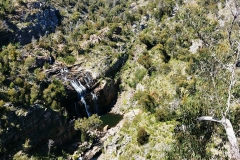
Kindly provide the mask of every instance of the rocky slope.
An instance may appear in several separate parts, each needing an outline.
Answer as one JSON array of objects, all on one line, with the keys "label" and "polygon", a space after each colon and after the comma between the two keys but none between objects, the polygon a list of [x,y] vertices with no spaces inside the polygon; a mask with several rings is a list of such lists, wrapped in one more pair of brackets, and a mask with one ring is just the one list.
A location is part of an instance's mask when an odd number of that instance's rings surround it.
[{"label": "rocky slope", "polygon": [[[67,65],[57,60],[56,54],[50,55],[48,49],[43,49],[35,46],[34,51],[30,51],[25,47],[21,48],[21,59],[31,59],[33,60],[29,66],[29,72],[40,68],[39,72],[44,74],[46,78],[38,84],[41,90],[52,84],[53,79],[60,81],[63,85],[66,93],[66,97],[63,103],[66,107],[60,112],[42,107],[46,103],[40,99],[27,109],[19,104],[6,103],[2,106],[1,121],[1,158],[12,157],[18,151],[22,149],[24,152],[31,153],[40,148],[41,152],[47,153],[49,148],[48,143],[53,140],[54,146],[67,152],[71,152],[77,148],[72,147],[72,143],[66,144],[74,139],[77,132],[74,128],[74,120],[81,117],[87,117],[93,114],[101,115],[108,112],[116,99],[118,94],[120,79],[114,78],[116,74],[124,64],[128,58],[127,53],[115,58],[107,57],[100,61],[111,61],[112,64],[100,70],[94,70],[84,64],[84,60],[79,59],[77,64],[71,65]],[[6,20],[1,21],[5,29],[1,30],[1,34],[0,45],[4,44],[17,42],[23,45],[28,44],[31,42],[36,42],[40,37],[47,36],[55,31],[56,27],[61,24],[61,17],[59,12],[55,7],[45,5],[41,2],[29,2],[22,5],[18,5],[16,11],[13,16],[10,14]],[[74,81],[84,87],[84,94],[80,95],[71,82]],[[7,87],[0,93],[4,95],[9,92],[10,88]],[[13,79],[7,78],[5,83],[11,83]],[[32,52],[41,52],[46,54],[37,55]],[[89,43],[95,43],[93,38],[90,37]],[[46,64],[50,65],[48,69],[44,68]],[[125,51],[123,49],[121,53]]]},{"label": "rocky slope", "polygon": [[[205,114],[220,117],[222,112],[225,108],[229,74],[229,67],[236,57],[235,53],[239,53],[237,43],[239,27],[239,16],[233,14],[238,12],[238,6],[232,1],[213,0],[209,1],[196,0],[192,1],[173,0],[135,1],[118,0],[80,1],[75,0],[63,1],[54,0],[37,2],[28,0],[13,2],[2,0],[0,14],[0,117],[1,121],[0,138],[0,158],[7,159],[33,158],[40,159],[90,159],[98,157],[102,159],[191,159],[195,156],[199,159],[219,159],[219,153],[211,150],[225,150],[225,140],[221,128],[207,123],[197,123],[195,118]],[[112,128],[101,126],[103,131],[96,130],[101,121],[94,114],[102,115],[110,111],[122,115],[123,119],[119,124]],[[239,95],[237,86],[231,92],[233,101],[229,115],[235,128],[239,129],[238,107]],[[15,7],[14,11],[7,9],[12,3]],[[221,156],[225,158],[229,155],[222,151]]]},{"label": "rocky slope", "polygon": [[[46,145],[50,139],[54,141],[55,146],[66,148],[65,143],[70,140],[76,135],[76,131],[74,129],[74,120],[70,117],[89,117],[88,113],[101,115],[107,113],[110,109],[112,102],[116,99],[118,92],[119,80],[110,79],[110,77],[106,80],[101,80],[100,76],[114,75],[119,70],[124,62],[125,58],[119,58],[113,66],[107,69],[104,74],[97,77],[93,77],[91,72],[83,69],[80,64],[66,67],[62,66],[62,64],[54,63],[50,69],[44,71],[47,77],[47,81],[42,83],[51,83],[52,79],[57,79],[63,82],[67,95],[64,103],[66,104],[66,110],[70,119],[67,119],[59,113],[52,110],[42,108],[42,103],[40,99],[37,103],[40,103],[33,106],[28,110],[25,110],[12,105],[5,105],[6,110],[4,112],[6,118],[2,118],[1,124],[3,131],[1,134],[1,147],[3,150],[1,156],[5,155],[10,152],[13,146],[16,146],[14,151],[20,150],[23,147],[20,145],[26,142],[29,144],[24,151],[28,152],[40,146],[45,146],[47,151]],[[86,91],[83,96],[86,104],[81,101],[78,93],[71,84],[71,81],[77,81],[85,87]],[[36,67],[40,62],[39,57],[36,57]],[[45,57],[44,61],[49,62],[49,58]],[[85,104],[89,107],[87,111]]]},{"label": "rocky slope", "polygon": [[16,8],[15,13],[12,17],[11,14],[6,20],[2,21],[1,22],[4,27],[4,28],[0,33],[1,36],[0,45],[7,44],[8,42],[12,42],[19,43],[22,45],[30,43],[33,39],[37,39],[41,36],[47,35],[55,31],[56,27],[60,24],[61,24],[61,17],[59,12],[56,8],[47,6],[45,5],[41,2],[30,2],[23,5],[17,5]]}]

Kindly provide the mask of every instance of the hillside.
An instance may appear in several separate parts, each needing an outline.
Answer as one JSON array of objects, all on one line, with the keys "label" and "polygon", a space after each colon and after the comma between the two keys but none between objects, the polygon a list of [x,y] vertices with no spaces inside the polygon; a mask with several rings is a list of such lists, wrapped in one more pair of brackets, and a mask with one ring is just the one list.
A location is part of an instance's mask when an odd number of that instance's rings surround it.
[{"label": "hillside", "polygon": [[[150,0],[146,1],[140,0],[101,0],[97,1],[85,0],[43,0],[39,1],[31,0],[1,0],[0,5],[0,136],[0,159],[104,159],[135,159],[139,160],[152,159],[238,159],[234,148],[238,153],[239,127],[239,102],[240,98],[239,81],[240,44],[239,37],[240,8],[237,0],[192,0]],[[231,140],[228,129],[233,129],[235,136]]]}]

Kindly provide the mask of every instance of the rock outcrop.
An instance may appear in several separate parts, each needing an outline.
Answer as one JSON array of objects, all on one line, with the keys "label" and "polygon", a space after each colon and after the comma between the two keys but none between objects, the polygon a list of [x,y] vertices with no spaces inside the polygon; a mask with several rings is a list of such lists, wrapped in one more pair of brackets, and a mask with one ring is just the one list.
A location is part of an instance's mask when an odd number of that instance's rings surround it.
[{"label": "rock outcrop", "polygon": [[2,45],[6,44],[10,42],[15,43],[19,42],[22,45],[30,43],[33,39],[37,39],[41,36],[44,36],[55,31],[56,27],[61,23],[61,17],[59,11],[53,7],[44,5],[40,2],[28,2],[30,3],[26,3],[26,5],[22,5],[20,9],[16,9],[15,14],[3,21],[0,21],[0,24],[3,26],[0,31],[0,45]]},{"label": "rock outcrop", "polygon": [[[51,80],[53,77],[62,81],[65,87],[67,94],[67,105],[68,103],[67,109],[69,113],[73,116],[78,117],[87,117],[86,110],[81,100],[79,99],[78,94],[74,87],[71,85],[71,81],[75,81],[83,86],[87,91],[82,95],[85,101],[89,108],[89,110],[92,114],[96,114],[101,115],[107,113],[110,109],[111,105],[117,97],[119,86],[120,81],[109,78],[105,80],[100,80],[100,77],[93,77],[92,73],[81,68],[81,64],[77,64],[72,66],[67,67],[60,64],[56,64],[50,69],[45,71],[47,77]],[[112,69],[112,73],[120,69],[121,65],[119,64]],[[115,63],[119,63],[118,61]]]},{"label": "rock outcrop", "polygon": [[[68,141],[73,139],[74,135],[76,135],[76,131],[74,129],[74,119],[81,117],[88,117],[86,109],[86,104],[89,108],[89,113],[101,115],[107,113],[116,99],[117,98],[120,80],[115,80],[114,76],[124,63],[127,57],[121,57],[113,62],[111,66],[98,76],[94,77],[90,70],[84,69],[81,63],[70,66],[65,66],[61,63],[57,61],[52,64],[50,64],[50,56],[40,56],[36,57],[36,61],[35,68],[40,67],[45,63],[49,63],[50,65],[50,69],[42,69],[41,72],[44,72],[47,78],[41,82],[40,88],[43,90],[51,83],[53,79],[57,79],[63,82],[67,96],[63,105],[68,113],[68,118],[64,117],[64,113],[57,112],[48,108],[43,108],[41,104],[44,104],[40,98],[35,106],[30,106],[28,110],[24,109],[20,106],[18,107],[9,104],[3,112],[5,116],[1,116],[2,118],[0,122],[2,130],[0,133],[0,147],[2,150],[0,153],[0,158],[8,158],[5,156],[13,156],[17,151],[22,150],[26,152],[30,152],[40,147],[47,153],[48,151],[48,142],[53,141],[55,146],[57,146],[61,149],[66,149],[63,144]],[[71,82],[73,80],[85,88],[84,94],[80,95],[85,99],[85,105],[83,102]],[[93,156],[96,152],[100,153],[100,149],[95,147],[94,153],[89,154]],[[53,56],[51,60],[55,60]],[[15,151],[11,149],[15,147]]]},{"label": "rock outcrop", "polygon": [[22,44],[26,44],[31,42],[32,38],[38,39],[41,36],[47,35],[55,31],[55,29],[60,22],[60,15],[59,11],[54,8],[49,7],[47,8],[36,8],[40,10],[39,11],[35,13],[31,13],[27,15],[26,19],[21,23],[24,23],[28,25],[22,26],[16,31],[15,39],[13,39],[17,42],[19,42]]},{"label": "rock outcrop", "polygon": [[60,113],[35,105],[37,106],[30,107],[28,111],[11,106],[7,106],[5,112],[7,116],[1,119],[1,128],[4,129],[0,134],[1,136],[0,147],[2,150],[0,153],[0,157],[7,158],[6,155],[10,153],[8,156],[15,154],[15,151],[23,150],[27,152],[38,147],[42,145],[47,146],[42,151],[47,153],[48,150],[47,145],[49,140],[52,140],[54,142],[54,146],[60,146],[68,140],[72,139],[76,132],[74,129],[74,121],[67,121],[67,119],[62,117]]}]

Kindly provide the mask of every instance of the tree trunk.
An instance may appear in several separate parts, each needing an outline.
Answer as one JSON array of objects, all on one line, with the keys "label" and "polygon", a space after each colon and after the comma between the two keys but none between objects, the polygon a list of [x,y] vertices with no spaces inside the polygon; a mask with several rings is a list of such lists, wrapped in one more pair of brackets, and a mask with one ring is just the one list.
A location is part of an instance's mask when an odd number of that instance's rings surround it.
[{"label": "tree trunk", "polygon": [[227,119],[224,117],[220,120],[218,120],[210,116],[203,116],[196,119],[200,121],[204,120],[207,121],[211,121],[221,123],[224,127],[230,144],[230,148],[231,160],[240,160],[239,148],[237,139],[231,123],[229,119]]},{"label": "tree trunk", "polygon": [[240,160],[239,148],[236,136],[231,123],[230,120],[229,120],[225,118],[224,117],[221,121],[223,122],[221,122],[225,129],[226,133],[228,137],[228,139],[230,143],[230,149],[231,159],[234,160]]}]

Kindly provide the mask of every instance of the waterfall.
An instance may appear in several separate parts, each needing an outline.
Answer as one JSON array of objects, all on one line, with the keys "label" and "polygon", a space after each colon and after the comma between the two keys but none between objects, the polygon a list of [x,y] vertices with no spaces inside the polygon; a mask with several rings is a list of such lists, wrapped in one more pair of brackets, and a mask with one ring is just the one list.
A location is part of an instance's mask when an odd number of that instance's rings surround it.
[{"label": "waterfall", "polygon": [[86,112],[87,112],[88,117],[92,116],[91,115],[90,111],[89,110],[89,106],[87,105],[85,100],[84,97],[81,97],[81,102],[84,104]]},{"label": "waterfall", "polygon": [[88,73],[86,73],[85,77],[87,77],[88,81],[88,82],[92,82],[92,77],[88,75],[90,74]]},{"label": "waterfall", "polygon": [[80,81],[77,82],[73,80],[70,81],[70,82],[74,89],[77,91],[78,95],[79,98],[84,105],[85,107],[85,109],[87,113],[88,117],[92,115],[91,114],[89,110],[89,107],[86,103],[85,98],[84,100],[84,95],[86,92],[86,88],[82,85]]},{"label": "waterfall", "polygon": [[84,80],[88,88],[90,88],[90,86],[89,83],[90,85],[93,81],[92,82],[92,77],[90,76],[88,72],[83,75],[85,76]]},{"label": "waterfall", "polygon": [[79,86],[82,90],[83,94],[85,94],[86,90],[86,88],[82,85],[80,81],[78,81]]},{"label": "waterfall", "polygon": [[81,97],[83,92],[82,91],[82,90],[74,80],[71,80],[70,82],[74,89],[77,91],[79,99]]},{"label": "waterfall", "polygon": [[70,82],[73,87],[77,92],[79,97],[79,99],[85,94],[86,88],[82,85],[80,81],[78,81],[78,83],[73,80],[70,81]]},{"label": "waterfall", "polygon": [[53,64],[51,56],[49,56],[49,64]]},{"label": "waterfall", "polygon": [[95,93],[91,93],[93,102],[94,102],[94,105],[96,113],[98,114],[98,102],[97,104],[98,99]]},{"label": "waterfall", "polygon": [[88,81],[84,78],[84,80],[88,88],[90,88]]}]

